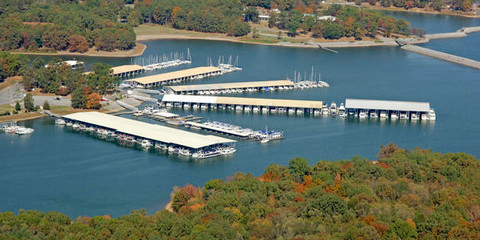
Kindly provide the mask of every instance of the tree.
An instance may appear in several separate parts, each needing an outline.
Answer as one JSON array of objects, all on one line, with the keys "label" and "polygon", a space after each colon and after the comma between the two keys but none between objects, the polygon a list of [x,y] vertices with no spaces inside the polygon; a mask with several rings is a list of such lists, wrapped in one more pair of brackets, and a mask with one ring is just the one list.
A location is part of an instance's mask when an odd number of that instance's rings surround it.
[{"label": "tree", "polygon": [[48,102],[49,101],[45,101],[43,104],[43,109],[46,110],[50,110],[50,106]]},{"label": "tree", "polygon": [[24,100],[24,107],[27,112],[34,111],[35,108],[34,103],[33,95],[30,93],[29,93],[24,97],[23,102]]},{"label": "tree", "polygon": [[88,95],[86,108],[91,109],[100,109],[101,105],[100,103],[101,99],[101,96],[97,93],[90,93],[92,94]]},{"label": "tree", "polygon": [[258,22],[258,18],[259,14],[256,8],[250,7],[249,7],[245,10],[244,14],[245,16],[244,20],[247,22],[254,22],[254,23]]},{"label": "tree", "polygon": [[74,91],[73,91],[71,100],[73,109],[74,108],[78,108],[85,109],[87,106],[87,98],[84,93],[84,89],[83,88],[79,88]]},{"label": "tree", "polygon": [[289,166],[290,174],[295,178],[293,179],[297,182],[302,182],[304,178],[304,176],[309,174],[310,172],[310,167],[307,159],[306,159],[298,157],[291,160],[290,159]]},{"label": "tree", "polygon": [[387,235],[391,238],[397,237],[401,239],[408,240],[412,240],[417,239],[418,235],[416,229],[405,221],[396,221],[388,230]]},{"label": "tree", "polygon": [[88,51],[89,46],[87,41],[85,37],[84,36],[76,35],[72,35],[70,36],[69,45],[69,51],[72,52],[78,52],[83,53],[87,51]]},{"label": "tree", "polygon": [[21,106],[19,102],[17,101],[15,106],[15,110],[18,111],[22,110],[21,109]]}]

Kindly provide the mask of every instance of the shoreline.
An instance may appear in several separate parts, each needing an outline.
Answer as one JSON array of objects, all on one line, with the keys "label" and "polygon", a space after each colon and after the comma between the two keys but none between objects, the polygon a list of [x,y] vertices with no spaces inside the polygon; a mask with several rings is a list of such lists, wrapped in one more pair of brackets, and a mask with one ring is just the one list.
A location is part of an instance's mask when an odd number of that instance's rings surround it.
[{"label": "shoreline", "polygon": [[403,12],[410,13],[425,14],[438,15],[455,16],[469,18],[480,18],[480,15],[469,14],[465,14],[453,12],[448,12],[430,11],[424,10],[420,8],[415,8],[415,10],[408,10],[403,8],[391,7],[372,6],[368,5],[363,5],[362,3],[362,7],[366,9],[378,11],[382,11]]},{"label": "shoreline", "polygon": [[129,50],[123,51],[115,51],[113,52],[90,50],[84,53],[72,52],[66,51],[50,52],[52,53],[46,52],[35,52],[13,51],[8,51],[12,54],[28,55],[51,56],[67,56],[90,57],[97,57],[116,58],[137,57],[143,55],[147,47],[147,46],[141,43],[137,40],[135,48]]},{"label": "shoreline", "polygon": [[[270,46],[285,47],[310,48],[321,49],[317,46],[311,44],[307,42],[303,43],[294,43],[290,42],[282,41],[275,43],[267,43],[263,42],[247,41],[239,39],[228,37],[220,37],[216,36],[214,37],[190,36],[183,34],[148,34],[143,35],[137,35],[137,41],[169,40],[197,40],[218,41],[238,43],[260,45]],[[384,41],[376,42],[375,40],[365,41],[335,41],[321,42],[313,41],[317,44],[321,44],[323,47],[334,48],[340,48],[363,47],[393,46],[399,46],[395,43],[395,39],[388,38],[388,40]],[[415,42],[418,43],[424,43],[425,40],[420,39]]]}]

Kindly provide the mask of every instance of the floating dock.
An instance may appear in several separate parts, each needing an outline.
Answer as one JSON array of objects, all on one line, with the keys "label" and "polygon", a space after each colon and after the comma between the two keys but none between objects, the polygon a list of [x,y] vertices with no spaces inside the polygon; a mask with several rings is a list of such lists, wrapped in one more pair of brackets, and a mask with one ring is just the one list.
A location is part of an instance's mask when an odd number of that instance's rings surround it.
[{"label": "floating dock", "polygon": [[455,63],[474,68],[479,69],[480,69],[480,62],[478,61],[450,54],[430,49],[417,46],[408,44],[401,47],[402,49],[420,54],[428,56]]},{"label": "floating dock", "polygon": [[193,85],[171,86],[167,87],[167,91],[174,94],[195,94],[193,95],[201,94],[199,95],[208,94],[219,94],[226,91],[238,90],[241,91],[256,90],[254,91],[263,90],[277,90],[287,88],[294,88],[294,83],[289,80],[274,80],[272,81],[258,81],[246,82],[224,83],[211,84]]},{"label": "floating dock", "polygon": [[322,101],[295,100],[279,99],[251,98],[229,97],[200,96],[194,95],[178,95],[168,94],[163,96],[161,105],[168,107],[179,107],[187,109],[191,108],[195,109],[199,108],[203,110],[210,109],[217,109],[232,110],[248,112],[256,112],[269,113],[284,112],[300,114],[307,113],[313,113],[316,111],[321,111],[323,105]]},{"label": "floating dock", "polygon": [[247,138],[252,134],[244,132],[240,132],[233,130],[226,129],[218,127],[207,125],[202,123],[192,122],[186,122],[185,125],[190,127],[204,130],[233,136],[241,138]]},{"label": "floating dock", "polygon": [[151,88],[158,87],[163,85],[181,82],[185,81],[205,78],[222,74],[221,68],[213,67],[214,66],[200,67],[171,72],[155,75],[138,78],[125,80],[125,83],[135,87],[147,88]]},{"label": "floating dock", "polygon": [[435,120],[436,118],[434,110],[430,106],[430,102],[418,102],[396,101],[378,100],[356,99],[349,99],[347,98],[345,102],[345,108],[349,116],[363,118],[390,118],[394,120],[399,118],[405,120],[409,119],[412,120]]},{"label": "floating dock", "polygon": [[67,121],[83,124],[89,126],[103,128],[114,132],[118,134],[124,134],[138,138],[149,140],[155,143],[163,144],[169,146],[181,147],[196,151],[218,146],[234,144],[237,141],[211,135],[203,135],[173,128],[120,117],[97,112],[82,112],[62,116]]}]

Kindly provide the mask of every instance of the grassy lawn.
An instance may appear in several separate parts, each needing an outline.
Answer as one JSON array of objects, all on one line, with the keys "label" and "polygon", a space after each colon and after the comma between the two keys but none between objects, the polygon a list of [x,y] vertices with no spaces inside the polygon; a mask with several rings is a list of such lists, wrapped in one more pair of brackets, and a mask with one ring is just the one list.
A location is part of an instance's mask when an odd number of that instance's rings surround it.
[{"label": "grassy lawn", "polygon": [[15,121],[30,119],[37,118],[43,116],[43,114],[36,112],[31,112],[27,113],[22,110],[17,114],[13,114],[12,113],[14,109],[14,107],[9,105],[0,105],[0,113],[4,113],[5,111],[9,111],[11,114],[11,115],[4,116],[0,116],[0,122],[4,122]]}]

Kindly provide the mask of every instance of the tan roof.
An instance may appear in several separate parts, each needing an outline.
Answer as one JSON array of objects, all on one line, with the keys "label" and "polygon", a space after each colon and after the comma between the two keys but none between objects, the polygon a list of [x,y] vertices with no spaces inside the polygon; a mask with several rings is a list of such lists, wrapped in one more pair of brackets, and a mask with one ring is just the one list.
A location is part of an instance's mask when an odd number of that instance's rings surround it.
[{"label": "tan roof", "polygon": [[312,101],[300,100],[278,99],[251,98],[229,97],[217,97],[217,104],[227,104],[234,105],[232,104],[243,105],[261,106],[280,107],[285,107],[306,108],[322,108],[323,102],[321,101]]},{"label": "tan roof", "polygon": [[170,144],[174,144],[195,149],[206,147],[217,144],[228,143],[233,143],[237,141],[211,135],[204,135],[168,127],[156,124],[153,124],[144,122],[97,112],[82,112],[80,113],[76,113],[63,116],[63,118],[82,122],[115,130],[122,133],[165,143]]},{"label": "tan roof", "polygon": [[149,84],[159,82],[167,81],[179,78],[186,77],[194,76],[196,75],[220,71],[220,69],[216,67],[209,66],[207,67],[199,67],[182,70],[155,75],[132,79],[128,80],[142,84]]},{"label": "tan roof", "polygon": [[274,80],[272,81],[261,81],[245,82],[225,83],[209,84],[193,85],[171,86],[169,88],[176,92],[187,91],[192,91],[211,90],[216,89],[220,90],[224,89],[247,88],[265,87],[286,86],[292,86],[295,84],[289,80]]},{"label": "tan roof", "polygon": [[114,75],[119,74],[135,71],[143,70],[145,68],[139,65],[121,65],[123,66],[112,67],[113,73]]},{"label": "tan roof", "polygon": [[319,109],[322,108],[323,101],[296,100],[282,99],[276,99],[254,98],[232,97],[221,97],[209,96],[187,95],[183,95],[165,94],[162,99],[163,102],[171,102],[194,103],[224,104],[233,105],[242,105],[259,106],[282,107],[309,108],[315,108]]}]

